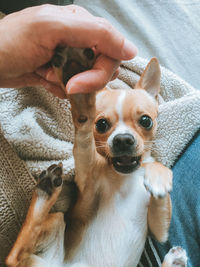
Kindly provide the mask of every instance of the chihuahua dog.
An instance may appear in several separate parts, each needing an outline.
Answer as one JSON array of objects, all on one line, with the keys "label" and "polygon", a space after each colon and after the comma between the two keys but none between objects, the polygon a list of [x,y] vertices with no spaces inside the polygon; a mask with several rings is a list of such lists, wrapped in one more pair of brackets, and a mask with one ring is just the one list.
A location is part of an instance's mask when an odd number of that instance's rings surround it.
[{"label": "chihuahua dog", "polygon": [[[160,163],[156,162],[151,155],[152,140],[156,134],[158,109],[157,97],[160,89],[160,69],[157,59],[153,58],[148,64],[134,90],[113,90],[106,88],[97,93],[71,95],[69,98],[71,103],[73,121],[75,128],[74,154],[75,164],[75,181],[78,189],[76,203],[70,207],[65,217],[61,212],[53,213],[49,212],[57,199],[62,187],[62,165],[52,165],[40,175],[40,180],[34,192],[25,222],[11,251],[7,258],[6,263],[8,267],[48,267],[65,267],[69,266],[78,267],[130,267],[137,266],[144,248],[146,238],[149,233],[162,242],[166,241],[171,217],[171,204],[169,192],[172,187],[172,172]],[[173,248],[166,256],[162,266],[168,267],[177,266],[186,266],[186,257],[183,250],[179,248]],[[63,65],[66,61],[61,57],[61,63],[57,62],[61,54],[59,54],[55,65],[58,70],[59,76],[63,80]],[[94,58],[90,55],[90,61]]]}]

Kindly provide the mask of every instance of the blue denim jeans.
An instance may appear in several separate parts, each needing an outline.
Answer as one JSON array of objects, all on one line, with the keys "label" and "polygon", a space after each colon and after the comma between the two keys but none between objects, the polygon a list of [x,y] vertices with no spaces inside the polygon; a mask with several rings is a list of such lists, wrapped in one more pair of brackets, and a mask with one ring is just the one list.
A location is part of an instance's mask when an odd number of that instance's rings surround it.
[{"label": "blue denim jeans", "polygon": [[200,267],[200,132],[199,130],[195,137],[178,160],[173,168],[174,181],[173,179],[173,190],[171,194],[173,210],[172,219],[169,231],[169,240],[165,244],[161,245],[156,242],[155,241],[155,245],[162,259],[164,256],[172,246],[180,246],[184,248],[187,252],[188,258],[188,267]]}]

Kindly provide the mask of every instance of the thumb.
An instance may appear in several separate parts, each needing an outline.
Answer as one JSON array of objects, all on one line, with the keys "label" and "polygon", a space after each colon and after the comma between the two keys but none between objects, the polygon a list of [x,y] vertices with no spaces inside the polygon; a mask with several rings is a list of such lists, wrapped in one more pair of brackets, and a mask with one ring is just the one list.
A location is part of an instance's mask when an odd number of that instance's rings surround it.
[{"label": "thumb", "polygon": [[103,55],[100,55],[97,59],[92,69],[78,74],[71,78],[68,82],[66,86],[66,88],[67,94],[86,93],[87,93],[102,89],[112,78],[113,76],[116,72],[120,64],[120,61],[118,61]]}]

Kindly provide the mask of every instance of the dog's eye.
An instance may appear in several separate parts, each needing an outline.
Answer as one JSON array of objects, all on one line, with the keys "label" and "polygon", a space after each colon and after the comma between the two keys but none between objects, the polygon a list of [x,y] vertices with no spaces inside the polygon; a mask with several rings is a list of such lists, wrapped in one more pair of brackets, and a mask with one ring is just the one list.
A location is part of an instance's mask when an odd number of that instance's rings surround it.
[{"label": "dog's eye", "polygon": [[98,132],[103,134],[103,133],[107,132],[110,128],[111,126],[108,120],[104,119],[101,119],[97,121],[96,125],[96,129]]},{"label": "dog's eye", "polygon": [[152,128],[153,124],[153,122],[151,118],[147,115],[143,115],[140,119],[139,122],[142,127],[148,130],[150,130]]}]

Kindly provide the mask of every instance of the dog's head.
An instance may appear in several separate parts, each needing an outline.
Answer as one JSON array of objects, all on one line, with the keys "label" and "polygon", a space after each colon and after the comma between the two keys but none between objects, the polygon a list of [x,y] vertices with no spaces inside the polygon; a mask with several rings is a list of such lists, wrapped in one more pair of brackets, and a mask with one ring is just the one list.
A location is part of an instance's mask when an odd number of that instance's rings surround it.
[{"label": "dog's head", "polygon": [[125,174],[133,172],[140,164],[143,156],[151,150],[152,140],[155,134],[157,126],[156,120],[158,112],[158,107],[157,98],[160,88],[160,69],[159,64],[156,58],[153,58],[148,64],[134,90],[114,90],[104,89],[97,94],[96,102],[97,110],[94,128],[94,136],[95,138],[97,151],[103,156],[107,158],[109,164],[111,164],[115,171]]}]

